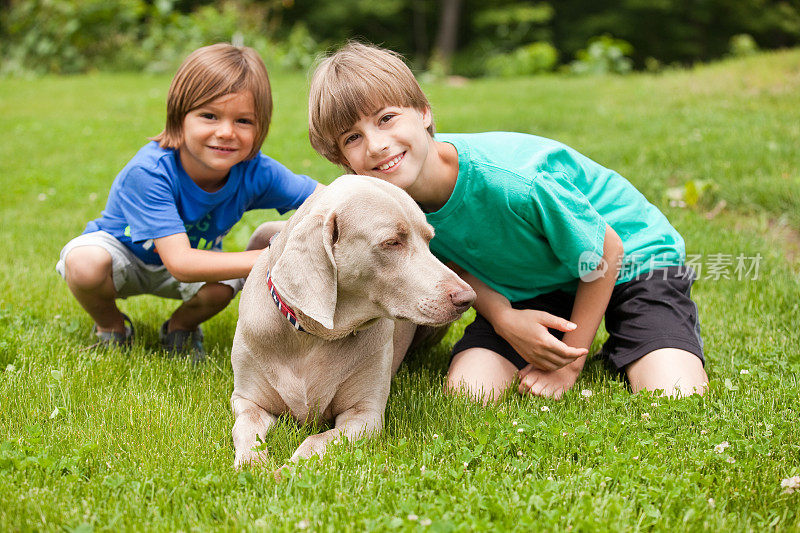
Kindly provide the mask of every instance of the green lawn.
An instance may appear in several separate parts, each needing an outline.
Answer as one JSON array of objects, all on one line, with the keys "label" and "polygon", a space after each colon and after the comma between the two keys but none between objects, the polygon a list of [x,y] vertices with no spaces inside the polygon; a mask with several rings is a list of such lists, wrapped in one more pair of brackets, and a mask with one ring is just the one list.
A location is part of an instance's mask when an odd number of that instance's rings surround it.
[{"label": "green lawn", "polygon": [[[530,132],[560,140],[629,178],[677,226],[702,269],[693,293],[700,309],[711,387],[706,397],[672,400],[630,394],[626,382],[592,358],[574,389],[558,402],[509,394],[497,407],[485,408],[442,394],[449,349],[466,323],[459,322],[439,347],[413,355],[394,380],[383,433],[378,439],[334,447],[323,461],[312,460],[279,483],[264,469],[234,473],[229,398],[232,387],[229,353],[237,314],[234,304],[205,327],[210,361],[196,369],[157,351],[157,329],[176,303],[143,296],[121,303],[136,325],[139,340],[131,351],[86,352],[91,324],[53,269],[61,247],[101,211],[113,177],[143,143],[162,129],[168,77],[101,75],[30,80],[0,80],[0,225],[6,248],[0,263],[0,530],[437,530],[800,530],[800,492],[784,493],[780,481],[800,474],[800,308],[800,148],[800,50],[719,63],[693,70],[610,78],[543,77],[505,81],[473,81],[464,86],[427,85],[439,131],[508,130]],[[274,74],[276,113],[264,151],[294,169],[328,181],[339,173],[309,148],[306,130],[306,76]],[[278,468],[311,430],[284,420],[266,439]],[[695,208],[669,207],[666,189],[706,181],[716,186]],[[273,213],[250,213],[231,236],[228,249],[242,249],[250,229]],[[748,268],[758,256],[758,271],[739,276],[737,257]]]}]

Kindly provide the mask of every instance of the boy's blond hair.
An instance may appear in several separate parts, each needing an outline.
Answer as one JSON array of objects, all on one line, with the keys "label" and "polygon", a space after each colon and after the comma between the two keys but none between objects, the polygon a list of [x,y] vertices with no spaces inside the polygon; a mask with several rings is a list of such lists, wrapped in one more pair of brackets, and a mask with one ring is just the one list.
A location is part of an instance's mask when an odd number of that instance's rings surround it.
[{"label": "boy's blond hair", "polygon": [[256,134],[252,148],[246,159],[254,157],[259,151],[267,135],[272,113],[272,102],[271,89],[267,69],[257,52],[250,47],[237,47],[224,42],[200,48],[191,53],[181,65],[171,83],[168,93],[166,127],[160,134],[152,138],[163,148],[177,149],[183,144],[183,122],[189,112],[210,102],[215,99],[229,94],[248,91],[253,95],[256,127]]},{"label": "boy's blond hair", "polygon": [[[309,98],[309,139],[315,150],[332,162],[347,167],[347,163],[338,146],[338,137],[349,129],[364,115],[370,115],[387,106],[411,107],[421,111],[430,109],[430,105],[414,76],[399,54],[392,51],[356,42],[351,42],[320,62],[311,80]],[[434,127],[432,121],[427,132],[434,135]]]}]

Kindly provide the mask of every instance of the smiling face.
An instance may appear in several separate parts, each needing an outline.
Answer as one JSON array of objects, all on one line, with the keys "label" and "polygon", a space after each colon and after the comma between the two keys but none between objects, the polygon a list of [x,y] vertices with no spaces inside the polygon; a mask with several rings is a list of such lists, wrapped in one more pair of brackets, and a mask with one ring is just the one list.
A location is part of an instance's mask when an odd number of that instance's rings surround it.
[{"label": "smiling face", "polygon": [[249,157],[257,132],[253,95],[249,91],[224,95],[188,112],[183,121],[183,141],[179,149],[181,164],[188,175],[202,188],[213,191],[219,188],[233,166]]},{"label": "smiling face", "polygon": [[421,111],[412,107],[401,107],[389,106],[380,109],[375,113],[361,116],[357,122],[337,138],[337,145],[350,168],[357,174],[380,178],[405,190],[412,196],[416,198],[415,192],[422,186],[420,180],[433,140],[427,130],[431,123],[431,114],[429,108]]}]

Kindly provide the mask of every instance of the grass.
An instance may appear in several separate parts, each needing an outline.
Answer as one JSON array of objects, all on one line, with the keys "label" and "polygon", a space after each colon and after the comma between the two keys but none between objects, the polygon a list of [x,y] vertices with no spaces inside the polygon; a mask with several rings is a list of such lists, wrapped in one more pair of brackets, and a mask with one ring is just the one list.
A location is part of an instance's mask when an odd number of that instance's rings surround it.
[{"label": "grass", "polygon": [[[673,401],[630,393],[625,381],[592,358],[574,390],[558,402],[509,394],[497,407],[485,408],[442,393],[449,349],[466,323],[459,322],[440,346],[413,355],[394,380],[382,436],[333,448],[324,460],[311,460],[280,483],[264,470],[232,471],[229,352],[236,319],[236,304],[209,322],[206,331],[210,362],[196,369],[157,351],[157,329],[176,303],[143,296],[121,303],[134,320],[139,339],[131,351],[86,352],[91,324],[53,269],[60,248],[101,211],[112,178],[146,139],[161,130],[168,77],[105,75],[0,81],[0,224],[6,250],[0,263],[0,530],[411,530],[800,530],[800,493],[783,493],[780,480],[800,474],[800,384],[800,332],[798,240],[800,218],[800,51],[789,51],[663,74],[605,78],[546,77],[505,81],[473,81],[463,87],[428,85],[439,131],[520,130],[559,139],[626,176],[668,215],[704,268],[693,293],[700,309],[711,387],[706,397]],[[275,74],[276,116],[264,151],[291,167],[329,182],[339,172],[312,152],[305,133],[305,77]],[[687,210],[668,206],[665,191],[695,179],[717,184],[712,203],[726,201],[707,218],[710,205]],[[314,430],[283,420],[266,441],[280,467],[303,438]],[[709,277],[713,255],[761,257],[757,279],[736,279],[732,265],[723,269],[730,279]],[[250,213],[230,238],[230,249],[242,248],[250,228],[273,213]]]}]

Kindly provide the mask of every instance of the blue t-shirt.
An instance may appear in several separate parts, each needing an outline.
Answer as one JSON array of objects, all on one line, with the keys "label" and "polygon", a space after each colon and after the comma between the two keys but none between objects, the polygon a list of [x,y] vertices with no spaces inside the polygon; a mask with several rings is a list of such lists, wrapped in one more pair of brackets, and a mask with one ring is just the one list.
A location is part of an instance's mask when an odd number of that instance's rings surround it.
[{"label": "blue t-shirt", "polygon": [[621,237],[625,253],[617,284],[651,270],[683,263],[685,255],[684,241],[662,213],[623,177],[562,144],[549,139],[520,133],[492,132],[476,134],[436,134],[436,140],[452,144],[458,152],[458,176],[452,195],[440,210],[427,214],[427,220],[436,230],[429,248],[443,261],[453,261],[512,301],[525,300],[544,293],[560,290],[574,293],[582,276],[593,272],[602,256],[607,224]]},{"label": "blue t-shirt", "polygon": [[161,148],[156,142],[150,142],[138,152],[116,177],[110,190],[106,207],[99,218],[88,223],[84,233],[102,230],[118,239],[146,264],[161,265],[162,261],[154,249],[152,240],[180,233],[186,233],[193,248],[219,251],[224,237],[247,210],[275,208],[281,213],[297,208],[315,189],[317,182],[307,176],[294,174],[278,162],[260,153],[254,158],[239,163],[231,168],[227,181],[220,190],[210,193],[203,190],[184,172],[177,150]]}]

